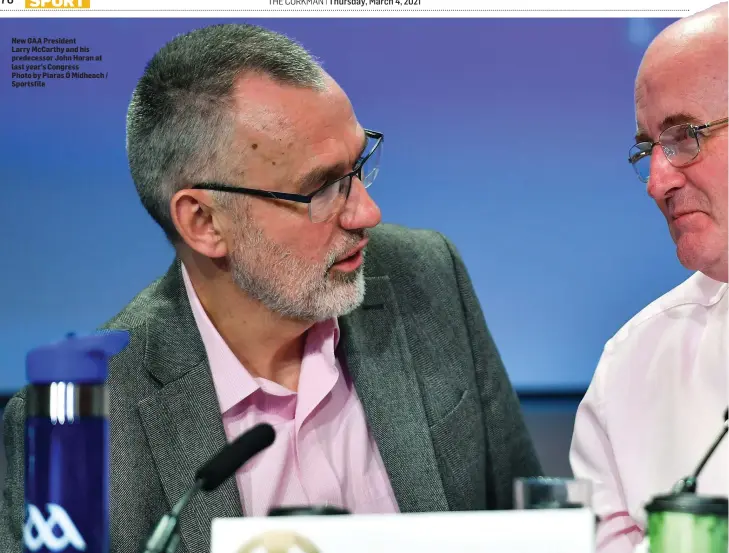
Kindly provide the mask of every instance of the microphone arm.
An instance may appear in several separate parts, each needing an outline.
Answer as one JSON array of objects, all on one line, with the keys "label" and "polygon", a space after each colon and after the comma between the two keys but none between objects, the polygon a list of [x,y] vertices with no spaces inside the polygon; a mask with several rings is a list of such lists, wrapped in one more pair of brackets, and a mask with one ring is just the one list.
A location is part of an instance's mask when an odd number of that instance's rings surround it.
[{"label": "microphone arm", "polygon": [[258,453],[272,444],[275,438],[275,432],[272,426],[265,423],[261,423],[252,428],[224,447],[195,473],[195,484],[180,498],[171,511],[163,516],[159,521],[145,545],[143,553],[176,553],[180,540],[178,518],[183,510],[194,496],[201,491],[209,492],[214,490],[232,475],[244,464]]},{"label": "microphone arm", "polygon": [[192,498],[202,489],[203,483],[202,479],[198,479],[193,487],[187,491],[179,501],[175,505],[170,513],[166,514],[161,518],[147,542],[143,553],[175,553],[179,544],[180,539],[178,532],[178,518],[180,514]]},{"label": "microphone arm", "polygon": [[724,413],[724,419],[723,426],[721,431],[707,452],[704,456],[694,472],[693,475],[679,480],[674,487],[673,491],[676,493],[695,493],[697,486],[697,479],[706,464],[729,430],[729,407]]}]

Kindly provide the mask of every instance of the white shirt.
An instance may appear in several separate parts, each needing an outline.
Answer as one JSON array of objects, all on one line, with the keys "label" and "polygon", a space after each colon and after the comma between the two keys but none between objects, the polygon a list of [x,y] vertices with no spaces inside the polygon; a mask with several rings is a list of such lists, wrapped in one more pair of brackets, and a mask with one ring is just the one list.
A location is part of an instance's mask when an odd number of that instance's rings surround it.
[{"label": "white shirt", "polygon": [[[597,553],[630,553],[643,538],[646,522],[644,507],[654,496],[669,493],[676,481],[691,474],[722,428],[723,414],[729,403],[727,329],[727,284],[715,281],[697,272],[680,285],[649,305],[634,317],[606,344],[591,384],[577,411],[570,460],[575,477],[592,480],[594,509],[597,515],[609,519],[598,526]],[[728,496],[729,440],[725,439],[706,465],[698,480],[697,494]]]}]

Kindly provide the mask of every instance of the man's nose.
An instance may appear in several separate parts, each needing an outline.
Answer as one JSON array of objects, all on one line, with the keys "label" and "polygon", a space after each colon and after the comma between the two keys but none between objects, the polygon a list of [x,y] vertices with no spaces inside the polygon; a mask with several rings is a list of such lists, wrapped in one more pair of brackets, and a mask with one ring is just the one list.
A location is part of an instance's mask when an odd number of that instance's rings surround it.
[{"label": "man's nose", "polygon": [[350,230],[354,230],[374,227],[381,222],[381,211],[368,192],[361,180],[354,176],[352,179],[350,195],[340,215],[340,225],[345,229]]},{"label": "man's nose", "polygon": [[647,185],[647,193],[656,201],[662,201],[669,197],[673,191],[684,186],[686,180],[684,174],[677,168],[672,165],[667,158],[661,146],[657,144],[654,148],[651,156],[649,177]]}]

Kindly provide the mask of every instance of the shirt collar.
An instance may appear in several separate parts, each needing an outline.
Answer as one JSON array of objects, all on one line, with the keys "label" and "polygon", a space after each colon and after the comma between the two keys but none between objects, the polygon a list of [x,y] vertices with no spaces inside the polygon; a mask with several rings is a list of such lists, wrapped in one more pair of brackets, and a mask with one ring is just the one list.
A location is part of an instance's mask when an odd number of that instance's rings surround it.
[{"label": "shirt collar", "polygon": [[[213,381],[222,414],[226,412],[262,387],[237,358],[210,320],[196,293],[184,263],[181,263],[183,280],[194,318],[206,351]],[[336,366],[335,350],[340,340],[340,329],[336,317],[316,324],[310,329],[307,336],[304,357],[318,351],[323,354],[332,367]]]}]

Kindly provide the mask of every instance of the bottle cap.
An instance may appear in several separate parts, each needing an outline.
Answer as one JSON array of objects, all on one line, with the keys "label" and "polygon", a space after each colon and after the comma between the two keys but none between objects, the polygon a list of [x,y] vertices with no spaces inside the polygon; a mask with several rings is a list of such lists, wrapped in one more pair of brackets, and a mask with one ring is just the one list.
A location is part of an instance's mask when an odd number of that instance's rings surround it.
[{"label": "bottle cap", "polygon": [[86,336],[67,335],[66,339],[55,343],[39,347],[30,351],[26,358],[26,366],[27,378],[31,384],[48,384],[53,382],[96,383],[105,383],[108,373],[108,364],[109,358],[123,350],[129,343],[129,332],[122,330],[114,330]]},{"label": "bottle cap", "polygon": [[644,508],[648,513],[661,512],[666,512],[687,513],[695,515],[709,515],[727,518],[729,515],[729,502],[726,497],[715,497],[701,496],[691,493],[680,493],[661,496],[653,497],[651,502]]}]

